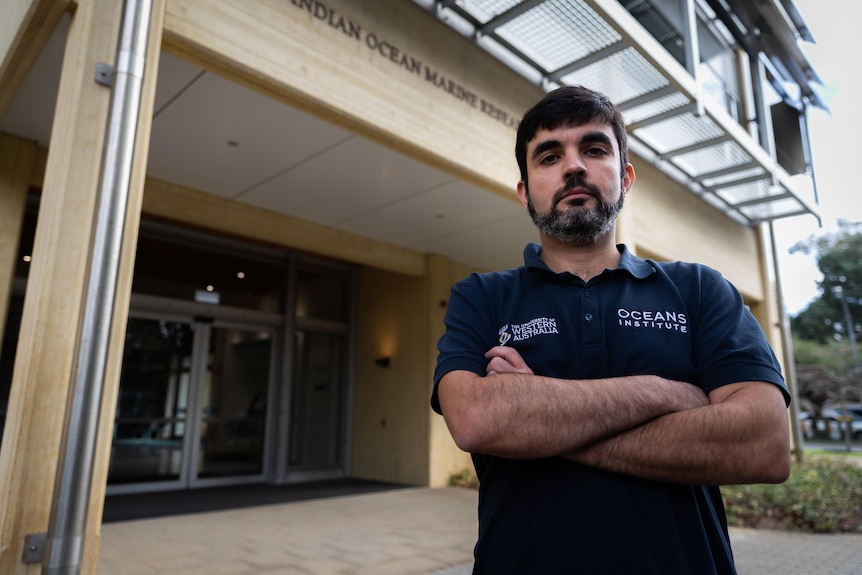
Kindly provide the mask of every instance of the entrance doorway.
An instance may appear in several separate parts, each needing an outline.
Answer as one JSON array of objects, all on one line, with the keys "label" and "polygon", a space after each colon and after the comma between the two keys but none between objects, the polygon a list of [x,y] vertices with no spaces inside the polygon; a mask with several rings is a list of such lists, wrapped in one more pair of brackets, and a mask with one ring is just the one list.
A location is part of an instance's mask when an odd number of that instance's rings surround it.
[{"label": "entrance doorway", "polygon": [[194,487],[246,480],[261,481],[266,474],[269,410],[273,388],[275,327],[267,325],[234,324],[226,321],[200,317],[190,318],[137,314],[133,312],[129,320],[118,399],[108,479],[109,492],[119,492]]},{"label": "entrance doorway", "polygon": [[352,322],[354,274],[350,269],[275,250],[143,220],[141,228],[113,434],[107,493],[114,494],[260,482],[297,483],[349,476],[352,399],[351,388]]},{"label": "entrance doorway", "polygon": [[[353,394],[352,366],[354,333],[355,271],[350,267],[143,218],[141,224],[114,424],[107,494],[147,492],[244,483],[296,483],[350,477]],[[20,262],[0,355],[0,440],[15,359],[16,344],[23,307],[28,267]],[[19,262],[31,253],[38,205],[35,199],[26,215],[19,246]]]}]

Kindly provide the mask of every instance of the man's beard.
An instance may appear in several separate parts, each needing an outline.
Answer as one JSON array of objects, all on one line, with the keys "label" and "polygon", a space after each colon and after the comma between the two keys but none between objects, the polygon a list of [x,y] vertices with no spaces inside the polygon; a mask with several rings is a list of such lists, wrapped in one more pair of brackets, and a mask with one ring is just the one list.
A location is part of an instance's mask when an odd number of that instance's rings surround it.
[{"label": "man's beard", "polygon": [[[619,200],[614,204],[603,202],[601,192],[593,185],[581,179],[570,179],[563,188],[554,193],[549,214],[539,214],[535,209],[531,198],[527,190],[528,211],[535,225],[544,235],[572,245],[591,245],[596,243],[598,239],[610,232],[624,203],[625,194],[621,191]],[[569,191],[579,187],[588,190],[599,205],[594,209],[589,209],[583,206],[573,206],[561,211],[557,207],[560,201]]]}]

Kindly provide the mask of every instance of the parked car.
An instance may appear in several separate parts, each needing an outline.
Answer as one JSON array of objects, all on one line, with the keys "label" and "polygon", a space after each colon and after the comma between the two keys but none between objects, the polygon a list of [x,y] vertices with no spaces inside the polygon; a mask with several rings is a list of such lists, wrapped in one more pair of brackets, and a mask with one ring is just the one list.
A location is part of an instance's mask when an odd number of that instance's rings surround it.
[{"label": "parked car", "polygon": [[847,416],[850,418],[850,429],[851,437],[855,440],[862,440],[862,405],[853,405],[846,408],[830,408],[823,411],[820,418],[815,420],[812,414],[805,412],[799,414],[803,435],[807,440],[818,439],[826,439],[839,440],[843,439]]},{"label": "parked car", "polygon": [[858,418],[862,419],[862,404],[855,404],[846,406],[847,410],[854,416]]}]

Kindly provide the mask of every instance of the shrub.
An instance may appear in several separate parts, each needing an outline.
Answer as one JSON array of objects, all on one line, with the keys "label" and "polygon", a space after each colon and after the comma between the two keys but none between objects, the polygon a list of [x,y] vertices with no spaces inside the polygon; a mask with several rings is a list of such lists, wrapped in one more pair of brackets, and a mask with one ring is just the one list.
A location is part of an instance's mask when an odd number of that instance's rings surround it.
[{"label": "shrub", "polygon": [[473,469],[468,468],[458,473],[450,475],[449,480],[449,485],[453,486],[471,488],[478,488],[479,482]]},{"label": "shrub", "polygon": [[800,464],[794,463],[789,479],[785,483],[777,485],[739,485],[722,487],[729,524],[734,526],[784,529],[820,533],[862,532],[862,466],[839,458],[809,456]]}]

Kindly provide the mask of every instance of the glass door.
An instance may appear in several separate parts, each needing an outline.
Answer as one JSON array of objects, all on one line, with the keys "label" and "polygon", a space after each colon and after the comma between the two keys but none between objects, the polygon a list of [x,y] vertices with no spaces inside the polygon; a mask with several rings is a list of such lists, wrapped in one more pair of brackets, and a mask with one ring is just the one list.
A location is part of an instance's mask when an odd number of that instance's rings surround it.
[{"label": "glass door", "polygon": [[267,416],[273,360],[274,327],[222,325],[205,317],[185,321],[134,316],[129,319],[119,391],[108,479],[109,493],[194,487],[262,479],[266,470]]},{"label": "glass door", "polygon": [[184,440],[187,427],[188,403],[192,376],[192,354],[196,326],[192,323],[162,319],[129,318],[116,412],[108,484],[167,482],[180,482],[183,469]]},{"label": "glass door", "polygon": [[195,446],[194,465],[189,475],[193,481],[213,478],[263,475],[265,468],[265,448],[268,398],[273,348],[273,331],[264,329],[249,329],[215,325],[206,327],[207,336],[206,363],[196,399],[200,421],[195,425],[199,432],[199,440]]}]

